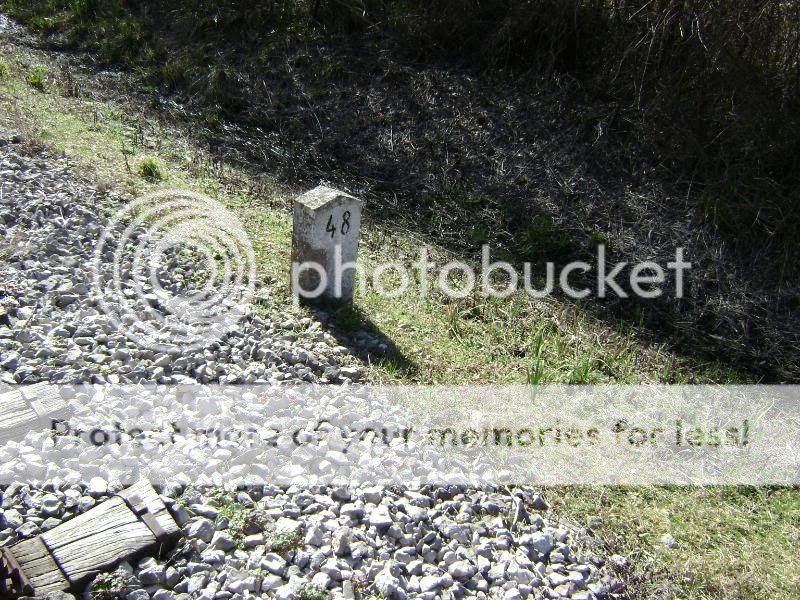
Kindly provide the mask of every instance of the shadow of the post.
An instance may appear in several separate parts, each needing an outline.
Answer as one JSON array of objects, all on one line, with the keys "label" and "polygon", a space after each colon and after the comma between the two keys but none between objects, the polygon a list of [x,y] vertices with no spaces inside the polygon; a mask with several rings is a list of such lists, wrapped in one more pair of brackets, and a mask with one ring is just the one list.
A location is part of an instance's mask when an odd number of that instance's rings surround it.
[{"label": "shadow of the post", "polygon": [[418,366],[406,355],[398,347],[369,317],[365,311],[355,304],[323,298],[316,300],[311,304],[307,305],[310,311],[328,333],[334,337],[338,344],[348,349],[351,354],[366,364],[379,366],[390,378],[413,380],[418,373]]}]

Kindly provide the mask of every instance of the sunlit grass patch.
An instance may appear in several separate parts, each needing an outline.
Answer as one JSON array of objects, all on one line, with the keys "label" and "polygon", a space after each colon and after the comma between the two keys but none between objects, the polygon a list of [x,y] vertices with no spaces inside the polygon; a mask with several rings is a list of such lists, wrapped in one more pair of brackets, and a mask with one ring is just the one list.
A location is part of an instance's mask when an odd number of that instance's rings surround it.
[{"label": "sunlit grass patch", "polygon": [[45,66],[38,65],[29,70],[25,77],[26,83],[31,87],[39,91],[44,92],[46,87],[46,81],[48,74],[48,70]]},{"label": "sunlit grass patch", "polygon": [[151,182],[157,182],[163,180],[164,176],[161,167],[157,161],[157,160],[151,157],[145,157],[140,160],[138,167],[138,173],[145,179]]}]

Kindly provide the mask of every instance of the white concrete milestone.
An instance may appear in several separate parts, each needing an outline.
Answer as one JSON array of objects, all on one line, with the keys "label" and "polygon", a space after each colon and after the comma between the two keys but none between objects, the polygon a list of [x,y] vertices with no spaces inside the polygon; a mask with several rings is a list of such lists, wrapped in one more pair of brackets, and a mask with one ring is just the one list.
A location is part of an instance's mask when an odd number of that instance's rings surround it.
[{"label": "white concrete milestone", "polygon": [[292,291],[295,296],[311,299],[322,296],[344,302],[352,302],[355,288],[356,262],[360,231],[362,202],[344,192],[325,186],[318,186],[294,200],[293,217],[292,269]]}]

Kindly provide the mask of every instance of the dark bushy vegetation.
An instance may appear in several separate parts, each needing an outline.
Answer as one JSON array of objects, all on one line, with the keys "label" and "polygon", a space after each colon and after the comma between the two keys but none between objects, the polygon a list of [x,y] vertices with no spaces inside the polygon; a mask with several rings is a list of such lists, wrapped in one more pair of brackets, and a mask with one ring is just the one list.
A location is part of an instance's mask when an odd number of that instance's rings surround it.
[{"label": "dark bushy vegetation", "polygon": [[[2,4],[31,25],[44,30],[67,29],[72,42],[92,45],[108,62],[151,65],[164,83],[175,86],[203,84],[204,91],[218,98],[227,110],[237,110],[235,65],[217,60],[233,47],[244,53],[267,51],[277,43],[293,44],[306,39],[333,36],[380,39],[385,45],[421,61],[453,60],[481,69],[509,68],[571,75],[592,89],[638,108],[661,129],[663,149],[679,157],[696,180],[727,186],[743,205],[764,208],[757,194],[777,194],[794,189],[800,179],[800,4],[777,0],[467,0],[7,0]],[[779,228],[783,213],[763,214],[758,217]]]}]

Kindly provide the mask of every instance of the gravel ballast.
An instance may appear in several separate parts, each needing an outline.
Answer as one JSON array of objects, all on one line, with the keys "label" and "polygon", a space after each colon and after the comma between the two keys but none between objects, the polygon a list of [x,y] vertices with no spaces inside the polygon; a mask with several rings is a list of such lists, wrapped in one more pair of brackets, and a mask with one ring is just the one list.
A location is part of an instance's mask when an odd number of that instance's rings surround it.
[{"label": "gravel ballast", "polygon": [[[589,531],[559,523],[533,489],[442,485],[370,485],[323,485],[250,484],[243,478],[214,478],[230,458],[232,449],[213,444],[196,451],[179,443],[155,450],[154,460],[180,455],[171,465],[177,476],[159,487],[184,535],[176,550],[160,558],[146,557],[134,564],[122,564],[111,579],[124,597],[132,599],[353,598],[603,598],[621,591],[613,575],[614,563],[593,552]],[[73,398],[73,426],[106,426],[114,420],[156,424],[180,417],[201,420],[214,411],[187,412],[186,407],[149,403],[145,384],[339,384],[328,394],[309,394],[302,409],[259,411],[259,396],[247,395],[238,418],[266,425],[270,419],[293,419],[292,427],[334,415],[373,415],[375,406],[359,405],[356,382],[363,376],[349,348],[340,345],[319,321],[276,307],[242,321],[240,328],[206,348],[165,354],[137,345],[116,328],[92,294],[89,266],[95,242],[119,200],[97,193],[78,177],[68,160],[42,152],[28,156],[11,143],[0,149],[2,283],[0,287],[0,377],[5,384],[52,383],[132,384],[141,386],[141,404],[92,404],[104,395]],[[0,447],[5,477],[27,473],[3,490],[0,520],[0,545],[33,536],[95,506],[123,485],[125,459],[78,442],[68,451],[71,433],[55,436],[43,429]],[[293,447],[284,456],[283,472],[297,476],[313,469]],[[381,479],[379,450],[363,451],[364,471]],[[327,468],[334,470],[344,454],[332,446],[326,449]],[[403,416],[387,409],[381,417],[402,428]],[[426,455],[413,456],[413,447],[408,457],[424,464]]]}]

